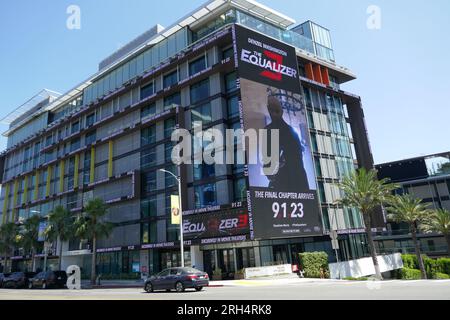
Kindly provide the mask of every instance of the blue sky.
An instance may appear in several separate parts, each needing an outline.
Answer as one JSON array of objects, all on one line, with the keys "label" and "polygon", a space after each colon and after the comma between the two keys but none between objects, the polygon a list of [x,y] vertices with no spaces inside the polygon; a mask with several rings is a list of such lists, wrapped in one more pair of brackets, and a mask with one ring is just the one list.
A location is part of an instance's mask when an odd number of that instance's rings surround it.
[{"label": "blue sky", "polygon": [[[447,96],[450,91],[450,64],[447,59],[450,48],[447,34],[450,30],[450,0],[423,1],[419,0],[319,0],[309,1],[287,0],[260,0],[260,2],[294,18],[299,23],[309,19],[331,29],[337,63],[346,66],[358,75],[358,79],[343,86],[343,89],[360,95],[363,101],[373,154],[377,163],[428,154],[449,151],[450,111]],[[4,116],[42,89],[47,88],[63,93],[96,72],[99,62],[118,48],[157,23],[166,26],[202,4],[203,0],[182,1],[178,0],[157,1],[143,0],[70,0],[52,0],[30,1],[17,0],[3,3],[0,13],[0,117]],[[75,4],[81,7],[81,30],[70,30],[66,28],[67,6]],[[366,12],[369,5],[378,5],[381,10],[381,30],[369,30],[365,24],[369,16]],[[7,140],[3,136],[0,140],[0,149],[4,149]],[[8,127],[1,125],[0,129],[3,133]]]}]

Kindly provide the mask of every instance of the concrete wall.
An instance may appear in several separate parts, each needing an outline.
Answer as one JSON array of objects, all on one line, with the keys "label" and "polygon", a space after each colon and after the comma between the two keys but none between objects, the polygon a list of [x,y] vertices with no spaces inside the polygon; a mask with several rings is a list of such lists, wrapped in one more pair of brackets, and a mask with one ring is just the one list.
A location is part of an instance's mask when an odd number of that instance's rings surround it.
[{"label": "concrete wall", "polygon": [[[329,265],[330,273],[330,277],[334,279],[349,277],[353,277],[357,278],[367,276],[374,275],[375,271],[372,259],[371,257],[361,259],[348,261],[338,263],[334,263]],[[400,252],[392,255],[378,256],[378,261],[380,266],[380,270],[382,273],[403,268],[403,263]]]}]

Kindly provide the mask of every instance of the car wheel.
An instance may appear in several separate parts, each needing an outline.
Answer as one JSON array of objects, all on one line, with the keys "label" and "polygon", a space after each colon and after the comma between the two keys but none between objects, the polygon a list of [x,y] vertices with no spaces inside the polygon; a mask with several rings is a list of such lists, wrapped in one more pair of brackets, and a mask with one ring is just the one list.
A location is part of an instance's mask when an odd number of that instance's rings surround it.
[{"label": "car wheel", "polygon": [[28,284],[28,289],[33,289],[33,283],[30,281]]},{"label": "car wheel", "polygon": [[171,292],[171,289],[166,289],[166,292]]},{"label": "car wheel", "polygon": [[195,289],[197,292],[202,291],[203,287],[196,287]]},{"label": "car wheel", "polygon": [[153,287],[151,283],[149,282],[150,283],[146,283],[144,289],[147,293],[149,293],[153,292]]},{"label": "car wheel", "polygon": [[177,292],[184,292],[185,290],[185,288],[182,282],[178,282],[175,284],[175,288]]},{"label": "car wheel", "polygon": [[42,284],[42,288],[43,290],[47,289],[47,287],[46,282],[43,282]]}]

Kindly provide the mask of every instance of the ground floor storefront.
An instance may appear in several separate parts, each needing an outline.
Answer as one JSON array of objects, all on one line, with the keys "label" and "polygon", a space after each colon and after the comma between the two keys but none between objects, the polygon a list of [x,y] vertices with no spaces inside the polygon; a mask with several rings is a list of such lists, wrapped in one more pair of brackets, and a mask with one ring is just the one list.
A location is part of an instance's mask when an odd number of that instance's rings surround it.
[{"label": "ground floor storefront", "polygon": [[[251,241],[246,237],[241,238],[241,241],[198,244],[191,243],[185,246],[184,255],[185,266],[193,267],[207,272],[211,277],[216,273],[223,279],[234,279],[237,273],[246,268],[287,264],[299,264],[299,254],[305,252],[323,251],[327,253],[330,263],[335,262],[337,253],[340,261],[356,259],[369,255],[365,234],[345,234],[339,236],[339,250],[333,250],[329,236],[255,241]],[[168,244],[133,246],[99,249],[97,253],[97,273],[103,279],[139,279],[159,272],[167,268],[181,266],[181,257],[180,248],[173,243]],[[81,269],[82,278],[90,278],[92,254],[87,250],[63,252],[62,266],[63,270],[72,265],[78,265]],[[36,270],[43,270],[46,264],[48,270],[56,270],[58,266],[58,257],[48,257],[46,263],[43,257],[37,257],[35,261]],[[32,271],[32,259],[24,258],[10,260],[13,271]]]},{"label": "ground floor storefront", "polygon": [[[212,277],[215,270],[220,272],[222,279],[233,279],[236,273],[245,268],[286,264],[299,264],[299,253],[306,252],[323,251],[328,254],[330,263],[336,262],[336,251],[332,248],[329,236],[316,237],[257,241],[244,241],[215,244],[185,246],[184,255],[185,266],[193,267],[205,271]],[[98,254],[97,273],[102,275],[103,279],[115,278],[132,279],[157,273],[167,268],[181,266],[181,255],[179,247],[156,248],[145,249],[134,246],[127,250],[119,250],[112,252],[103,252]],[[361,258],[369,255],[365,234],[347,234],[339,236],[340,248],[337,252],[340,261]]]}]

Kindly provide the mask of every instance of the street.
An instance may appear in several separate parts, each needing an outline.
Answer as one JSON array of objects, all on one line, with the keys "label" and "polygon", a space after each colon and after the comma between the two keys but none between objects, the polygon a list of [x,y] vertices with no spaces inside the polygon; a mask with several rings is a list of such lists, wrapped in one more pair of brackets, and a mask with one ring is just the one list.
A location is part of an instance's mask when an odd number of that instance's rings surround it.
[{"label": "street", "polygon": [[200,292],[189,290],[183,293],[167,292],[145,293],[141,288],[127,289],[100,289],[75,291],[63,290],[20,290],[0,289],[0,300],[226,300],[341,300],[423,300],[450,300],[450,280],[410,281],[389,280],[381,282],[370,281],[366,282],[350,281],[323,280],[297,279],[286,281],[263,281],[253,280],[232,282],[228,285],[207,288]]}]

